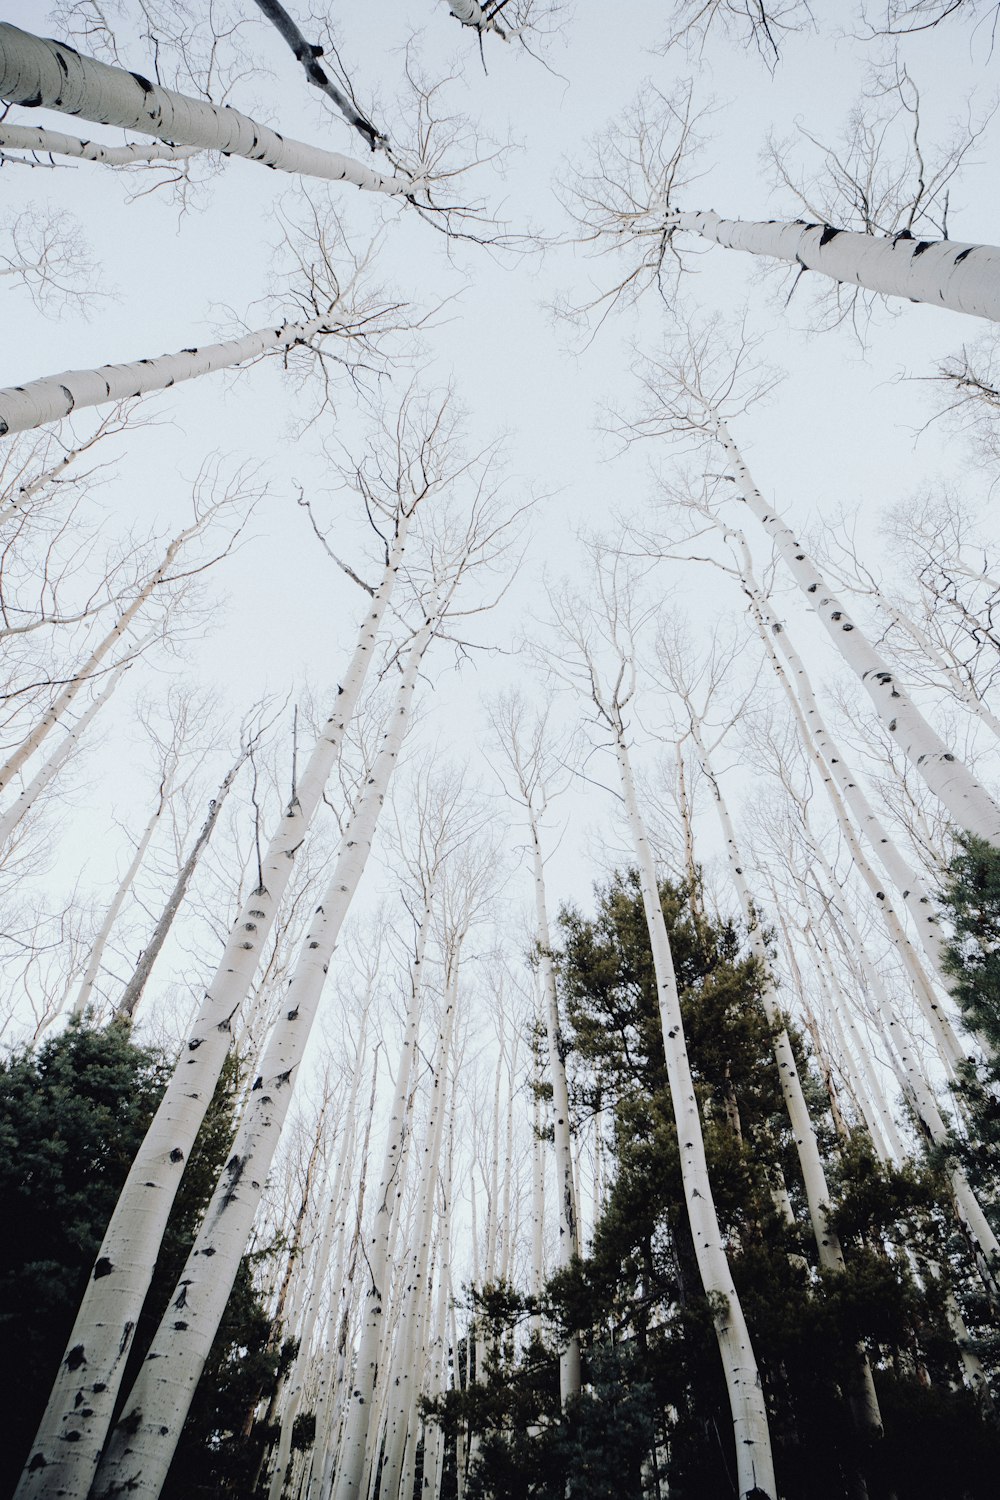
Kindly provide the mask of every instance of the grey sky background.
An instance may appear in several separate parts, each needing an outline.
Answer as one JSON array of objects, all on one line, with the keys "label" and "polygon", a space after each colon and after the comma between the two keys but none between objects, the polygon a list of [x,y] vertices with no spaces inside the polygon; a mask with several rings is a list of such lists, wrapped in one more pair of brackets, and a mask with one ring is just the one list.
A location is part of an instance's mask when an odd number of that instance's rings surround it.
[{"label": "grey sky background", "polygon": [[[612,530],[616,512],[640,512],[647,501],[653,444],[622,452],[601,430],[607,404],[626,411],[634,398],[633,347],[654,348],[669,332],[669,319],[653,298],[607,323],[591,342],[553,321],[548,307],[561,295],[580,300],[615,269],[560,240],[570,228],[552,189],[595,132],[619,116],[645,78],[667,93],[694,77],[697,99],[717,103],[697,182],[682,205],[751,218],[789,215],[790,200],[772,192],[759,156],[769,132],[791,136],[799,120],[821,138],[837,136],[882,46],[839,33],[853,24],[850,6],[816,5],[817,29],[789,37],[773,77],[753,50],[720,35],[695,56],[655,52],[665,33],[650,6],[578,0],[544,53],[547,68],[514,47],[486,46],[486,69],[442,2],[336,9],[344,55],[362,101],[378,95],[390,130],[405,44],[416,25],[428,71],[457,73],[449,96],[489,136],[514,142],[501,167],[472,173],[466,191],[553,241],[544,253],[514,257],[448,243],[404,207],[333,185],[308,187],[318,204],[330,199],[356,245],[378,232],[380,278],[421,307],[443,306],[421,342],[425,384],[451,384],[467,414],[470,449],[506,432],[510,486],[540,493],[524,563],[501,607],[475,627],[480,642],[499,648],[457,668],[444,647],[430,663],[419,741],[480,762],[482,697],[527,676],[523,636],[542,633],[545,580],[581,574],[580,529]],[[210,578],[211,621],[184,644],[180,662],[160,657],[136,672],[96,740],[86,766],[87,809],[70,808],[49,883],[108,890],[128,844],[120,829],[141,827],[151,776],[136,748],[129,699],[179,676],[208,686],[236,721],[261,694],[327,697],[352,646],[362,595],[322,556],[294,499],[301,484],[331,522],[338,514],[320,444],[328,436],[357,452],[367,423],[346,382],[333,415],[295,439],[296,399],[274,360],[242,373],[210,376],[149,400],[159,424],[122,443],[116,471],[99,498],[108,534],[177,531],[187,516],[187,488],[207,454],[260,465],[270,485],[241,550]],[[788,306],[749,258],[717,249],[699,257],[682,287],[681,312],[742,316],[786,379],[737,429],[758,483],[805,533],[842,511],[856,513],[874,559],[889,565],[877,528],[881,509],[945,480],[987,500],[995,476],[970,464],[968,447],[933,417],[937,394],[925,381],[941,359],[981,333],[971,319],[917,305],[876,311],[864,350],[848,330],[811,334],[809,288],[802,284]],[[3,287],[0,385],[59,371],[162,353],[270,321],[279,217],[296,213],[303,184],[249,163],[230,160],[182,214],[168,189],[137,196],[148,180],[83,164],[57,171],[0,171],[0,219],[39,199],[70,210],[83,224],[107,293],[87,316],[43,321],[23,293]],[[266,72],[234,90],[230,102],[299,138],[356,154],[356,137],[309,92],[277,35],[254,19],[246,39]],[[928,140],[945,133],[974,90],[978,110],[989,108],[996,70],[983,45],[958,23],[906,42],[903,57],[922,91]],[[553,901],[587,899],[614,804],[591,783],[578,783],[553,810],[552,833],[570,823],[551,865]],[[1000,244],[996,123],[986,133],[952,194],[951,237]],[[669,604],[689,613],[696,637],[738,610],[735,590],[705,570],[673,568],[656,576]],[[796,600],[787,596],[820,681],[841,673]],[[3,19],[57,36],[41,2],[0,0]],[[353,559],[362,543],[356,504],[343,517],[344,552]],[[64,117],[18,111],[16,118],[71,131]],[[645,723],[662,724],[666,713],[647,686]],[[129,66],[150,71],[149,45],[138,40]],[[637,727],[638,759],[648,765],[656,748]],[[715,830],[704,815],[705,850],[715,848]],[[767,552],[747,524],[758,557]],[[114,131],[83,132],[110,141]]]}]

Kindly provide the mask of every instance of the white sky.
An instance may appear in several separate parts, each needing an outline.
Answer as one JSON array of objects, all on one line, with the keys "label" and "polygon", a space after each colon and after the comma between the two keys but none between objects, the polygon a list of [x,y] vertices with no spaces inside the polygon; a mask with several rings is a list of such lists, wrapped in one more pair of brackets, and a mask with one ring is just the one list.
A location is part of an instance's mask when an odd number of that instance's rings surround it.
[{"label": "white sky", "polygon": [[[665,92],[694,75],[697,97],[719,105],[690,207],[761,218],[789,209],[770,193],[758,156],[769,131],[790,134],[799,119],[820,137],[837,133],[879,48],[832,34],[845,6],[817,32],[790,38],[773,78],[753,51],[719,37],[697,59],[651,51],[661,39],[650,6],[580,0],[547,54],[552,72],[513,48],[487,46],[488,74],[441,2],[414,0],[405,7],[337,6],[336,16],[359,96],[392,96],[401,70],[400,49],[418,15],[427,65],[441,73],[457,58],[454,103],[496,138],[515,138],[502,178],[488,170],[475,180],[476,195],[554,238],[568,229],[551,187],[592,133],[617,116],[647,77]],[[661,336],[660,313],[649,299],[636,314],[610,320],[588,349],[574,353],[546,308],[561,293],[578,296],[609,269],[562,245],[518,262],[460,246],[449,261],[443,240],[402,207],[336,188],[329,193],[359,244],[385,219],[380,258],[386,280],[424,307],[452,298],[426,339],[428,383],[452,382],[468,414],[471,448],[506,431],[511,482],[543,493],[524,567],[501,608],[479,627],[480,638],[511,650],[544,611],[543,581],[580,568],[576,530],[608,527],[616,510],[643,506],[650,446],[619,457],[598,429],[601,405],[629,406],[631,344],[652,347]],[[272,492],[255,517],[249,543],[213,576],[214,628],[187,643],[182,671],[230,704],[234,724],[261,693],[328,692],[347,656],[361,597],[321,556],[293,499],[299,482],[326,507],[319,438],[331,432],[350,447],[364,440],[353,395],[346,385],[336,414],[297,442],[288,437],[295,404],[274,362],[239,375],[208,376],[149,402],[164,424],[129,441],[104,496],[108,529],[169,532],[186,516],[186,485],[211,451],[264,465]],[[784,313],[749,258],[716,249],[702,258],[684,293],[689,311],[749,312],[750,327],[764,336],[763,356],[788,372],[775,396],[738,427],[759,484],[803,530],[840,509],[859,510],[875,550],[877,511],[943,476],[985,493],[992,476],[969,472],[967,451],[939,425],[915,441],[931,410],[929,387],[914,382],[980,330],[967,318],[916,305],[877,315],[865,356],[846,332],[803,336],[807,299]],[[269,318],[258,306],[269,291],[277,213],[294,205],[300,184],[249,163],[231,160],[183,217],[165,190],[129,201],[145,181],[84,164],[54,172],[0,171],[0,217],[7,219],[33,198],[68,208],[81,220],[112,296],[95,305],[90,317],[43,321],[23,294],[3,285],[0,386],[67,369],[172,351]],[[140,827],[149,790],[123,698],[89,767],[89,812],[73,814],[52,879],[108,887],[125,846],[120,836],[102,837],[110,815]],[[355,153],[352,134],[310,93],[278,36],[262,23],[250,27],[252,50],[271,73],[235,90],[231,102],[302,139]],[[962,111],[970,88],[987,103],[992,71],[958,23],[906,43],[906,63],[922,89],[930,136]],[[526,660],[500,655],[439,677],[422,729],[425,740],[477,756],[481,696],[525,676]],[[589,898],[597,836],[611,805],[590,785],[559,804],[572,826],[552,863],[553,901]],[[1000,243],[995,126],[953,194],[951,237]],[[728,586],[713,573],[677,571],[663,579],[701,631],[732,608]],[[0,0],[0,16],[30,29],[44,30],[38,0]],[[72,130],[64,117],[18,110],[18,120]],[[824,645],[815,643],[817,676],[835,671]],[[150,55],[138,44],[129,66],[149,73]],[[131,692],[166,679],[163,671],[130,684]]]}]

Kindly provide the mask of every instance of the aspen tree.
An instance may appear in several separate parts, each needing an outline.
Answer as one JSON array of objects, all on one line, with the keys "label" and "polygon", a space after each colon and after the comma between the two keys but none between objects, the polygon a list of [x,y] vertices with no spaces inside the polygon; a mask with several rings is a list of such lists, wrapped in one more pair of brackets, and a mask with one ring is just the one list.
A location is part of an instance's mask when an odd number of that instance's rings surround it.
[{"label": "aspen tree", "polygon": [[[559,670],[564,676],[572,673],[591,701],[594,716],[614,750],[621,780],[624,808],[634,850],[655,969],[666,1065],[676,1121],[684,1195],[703,1289],[709,1299],[732,1414],[739,1496],[776,1495],[770,1433],[759,1372],[717,1217],[705,1151],[699,1107],[690,1069],[671,952],[660,902],[655,866],[638,801],[625,715],[637,687],[636,634],[645,621],[622,559],[598,555],[594,581],[596,604],[592,609],[565,596],[559,601],[562,631],[572,656]],[[602,665],[602,646],[608,660]]]},{"label": "aspen tree", "polygon": [[[568,1087],[559,1019],[555,974],[551,958],[552,942],[548,919],[540,829],[551,795],[558,767],[549,742],[552,734],[548,712],[532,718],[524,699],[513,693],[497,702],[492,715],[493,730],[512,781],[514,794],[525,809],[531,843],[535,901],[536,959],[540,981],[552,1093],[552,1115],[557,1175],[558,1237],[557,1265],[566,1268],[581,1251],[573,1168]],[[563,1405],[580,1391],[580,1354],[578,1337],[572,1338],[560,1355],[560,1392]]]},{"label": "aspen tree", "polygon": [[435,893],[443,865],[456,842],[465,837],[461,814],[464,798],[455,803],[442,787],[435,793],[426,777],[418,787],[416,799],[420,829],[417,851],[409,866],[420,904],[412,959],[402,1050],[399,1060],[372,1225],[365,1237],[365,1284],[361,1338],[356,1357],[347,1411],[338,1454],[335,1485],[336,1500],[355,1500],[362,1483],[366,1443],[370,1431],[374,1388],[381,1364],[380,1350],[384,1343],[392,1216],[402,1194],[402,1161],[406,1112],[418,1041],[424,985],[425,953],[432,926]]},{"label": "aspen tree", "polygon": [[143,609],[157,592],[188,576],[191,570],[173,572],[174,565],[186,545],[210,525],[224,501],[195,517],[194,522],[171,541],[158,565],[118,615],[112,627],[92,649],[88,656],[52,700],[51,704],[35,726],[0,767],[0,791],[6,788],[61,720],[85,685],[92,681],[104,668],[104,661],[126,636]]},{"label": "aspen tree", "polygon": [[[759,997],[772,1030],[775,1062],[801,1170],[811,1225],[822,1269],[838,1274],[847,1267],[839,1237],[829,1220],[830,1194],[815,1132],[810,1116],[797,1066],[770,975],[770,959],[747,876],[745,859],[737,842],[735,829],[703,731],[707,703],[718,684],[717,662],[710,661],[706,671],[706,709],[700,712],[694,704],[690,680],[686,681],[680,650],[673,650],[661,630],[658,653],[673,688],[683,702],[698,760],[709,784],[725,843],[728,863],[754,953],[760,965],[763,982]],[[862,1345],[858,1351],[858,1367],[855,1389],[849,1393],[855,1420],[861,1429],[879,1436],[882,1432],[881,1414],[867,1354]]]},{"label": "aspen tree", "polygon": [[160,1326],[93,1481],[95,1496],[115,1494],[126,1475],[132,1492],[156,1497],[160,1492],[247,1241],[266,1175],[290,1103],[293,1075],[297,1075],[322,994],[323,984],[344,918],[364,869],[389,781],[400,752],[421,660],[440,619],[435,604],[410,646],[390,722],[373,767],[366,776],[363,795],[348,826],[326,894],[318,907],[286,995],[287,1010],[273,1027],[232,1150]]},{"label": "aspen tree", "polygon": [[[406,455],[407,419],[401,412],[393,446],[399,458],[392,501],[372,510],[388,526],[384,574],[366,609],[357,644],[330,715],[299,778],[293,796],[262,855],[259,882],[244,901],[192,1027],[182,1059],[167,1088],[145,1140],[136,1157],[103,1240],[47,1409],[21,1482],[19,1500],[44,1496],[57,1481],[68,1494],[86,1500],[124,1372],[124,1363],[179,1179],[229,1050],[233,1021],[246,997],[304,837],[314,817],[363,688],[383,619],[403,560],[407,536],[416,508],[440,477],[433,467],[433,444],[424,452],[423,489],[407,489],[411,469]],[[81,1372],[87,1417],[80,1416]],[[78,1434],[72,1444],[61,1440],[63,1430]]]},{"label": "aspen tree", "polygon": [[737,495],[758,520],[806,600],[814,609],[836,650],[861,682],[886,730],[957,824],[1000,846],[1000,807],[974,774],[962,764],[927,719],[826,582],[790,527],[761,494],[729,429],[723,409],[733,399],[743,351],[735,364],[719,349],[714,328],[702,334],[692,334],[686,349],[676,356],[667,353],[646,378],[652,398],[648,420],[641,426],[644,435],[701,431],[718,443],[725,455]]},{"label": "aspen tree", "polygon": [[691,84],[672,99],[648,85],[617,125],[595,140],[589,165],[578,170],[565,195],[566,205],[578,228],[578,241],[591,246],[595,254],[623,255],[630,266],[614,286],[578,312],[631,299],[650,286],[666,286],[683,267],[682,255],[686,237],[816,273],[835,284],[950,309],[992,321],[1000,321],[1000,246],[954,241],[939,231],[906,228],[887,236],[805,219],[753,221],[726,218],[712,210],[684,210],[678,205],[699,174],[696,169],[701,118],[693,105]]},{"label": "aspen tree", "polygon": [[68,45],[40,38],[0,22],[0,98],[10,103],[45,107],[96,122],[150,135],[170,145],[213,151],[250,160],[279,171],[345,183],[365,190],[385,194],[412,193],[416,185],[411,179],[380,173],[348,157],[290,139],[230,107],[223,108],[163,87],[137,75],[87,57]]}]

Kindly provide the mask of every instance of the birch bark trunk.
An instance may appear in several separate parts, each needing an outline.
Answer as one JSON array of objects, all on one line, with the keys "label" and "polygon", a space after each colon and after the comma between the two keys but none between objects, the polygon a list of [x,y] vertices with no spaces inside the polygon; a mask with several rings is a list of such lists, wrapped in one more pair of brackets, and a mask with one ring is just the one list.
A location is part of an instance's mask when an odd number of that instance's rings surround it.
[{"label": "birch bark trunk", "polygon": [[[772,1030],[775,1061],[803,1178],[809,1214],[821,1267],[837,1274],[847,1269],[839,1237],[829,1221],[830,1195],[818,1143],[809,1113],[790,1040],[783,1022],[770,976],[769,957],[745,874],[745,865],[736,840],[734,827],[698,723],[690,707],[692,735],[703,768],[711,786],[727,850],[728,861],[751,940],[751,946],[762,972],[761,1002]],[[884,1429],[869,1360],[863,1346],[858,1346],[858,1364],[849,1398],[857,1426],[871,1435],[881,1436]]]},{"label": "birch bark trunk", "polygon": [[670,212],[666,214],[665,229],[693,233],[718,245],[799,266],[843,283],[853,284],[881,294],[942,307],[994,321],[1000,320],[1000,247],[918,239],[903,233],[889,239],[800,221],[756,222],[724,219],[714,212]]},{"label": "birch bark trunk", "polygon": [[130,1024],[156,960],[165,942],[201,857],[210,840],[222,808],[245,757],[242,753],[222,782],[209,806],[208,814],[190,851],[180,870],[148,943],[141,952],[138,963],[115,1008],[115,1020]]},{"label": "birch bark trunk", "polygon": [[334,331],[344,320],[333,311],[321,317],[272,329],[260,329],[231,340],[122,364],[66,372],[30,381],[21,386],[0,389],[0,437],[63,419],[80,408],[123,401],[154,391],[165,390],[181,382],[235,366],[273,352],[304,344]]},{"label": "birch bark trunk", "polygon": [[170,794],[171,777],[166,775],[161,783],[156,806],[137,844],[131,860],[108,907],[91,949],[81,983],[71,1009],[72,1018],[82,1017],[88,1005],[111,933],[122,906],[131,889],[159,823]]},{"label": "birch bark trunk", "polygon": [[94,649],[86,661],[65,685],[31,732],[0,769],[0,791],[4,790],[42,743],[74,701],[83,686],[95,676],[104,660],[127,631],[143,607],[167,578],[168,571],[185,543],[199,530],[203,523],[199,520],[175,538],[168,547],[159,566],[146,582],[129,605],[120,613],[112,627]]},{"label": "birch bark trunk", "polygon": [[73,727],[68,729],[62,743],[51,753],[0,820],[0,851],[4,847],[22,821],[46,790],[74,750],[101,709],[111,697],[133,658],[128,658],[110,673],[102,692],[98,694]]},{"label": "birch bark trunk", "polygon": [[788,527],[766,502],[757,488],[723,419],[710,411],[711,427],[726,456],[744,501],[765,530],[848,666],[856,673],[888,731],[961,829],[967,829],[1000,847],[1000,808],[981,783],[958,759],[924,717],[860,629],[851,620]]},{"label": "birch bark trunk", "polygon": [[77,138],[47,128],[22,126],[5,122],[0,125],[0,150],[14,150],[64,156],[114,166],[186,160],[196,153],[196,147],[161,144],[129,144],[116,146]]},{"label": "birch bark trunk", "polygon": [[383,802],[402,745],[421,662],[437,623],[433,612],[410,646],[392,717],[359,804],[344,837],[330,884],[311,924],[286,995],[286,1009],[272,1031],[232,1149],[171,1300],[98,1469],[93,1490],[95,1500],[119,1494],[125,1484],[130,1494],[155,1500],[162,1488],[198,1381],[216,1333],[247,1242],[310,1033],[316,1015],[333,950],[368,857]]},{"label": "birch bark trunk", "polygon": [[363,1479],[366,1445],[384,1330],[392,1214],[402,1192],[402,1158],[406,1109],[418,1039],[423,986],[423,964],[432,915],[432,890],[427,890],[411,970],[411,989],[405,1022],[404,1037],[384,1153],[374,1219],[365,1246],[366,1281],[361,1334],[349,1402],[338,1455],[333,1500],[357,1500]]},{"label": "birch bark trunk", "polygon": [[106,1231],[48,1405],[17,1490],[17,1500],[46,1500],[57,1488],[64,1500],[86,1500],[110,1425],[129,1350],[169,1213],[187,1160],[229,1050],[233,1020],[246,997],[291,874],[295,857],[314,817],[362,689],[403,556],[411,511],[397,519],[396,533],[381,582],[372,599],[334,710],[313,750],[290,803],[263,856],[259,888],[251,892],[229,936],[216,973],[205,994],[184,1051],[133,1164]]},{"label": "birch bark trunk", "polygon": [[671,951],[660,902],[654,862],[639,809],[631,766],[622,730],[616,734],[616,749],[628,821],[632,834],[655,969],[667,1068],[675,1115],[686,1204],[703,1287],[713,1303],[713,1320],[725,1375],[733,1421],[737,1466],[737,1486],[740,1497],[776,1499],[776,1490],[768,1422],[758,1368],[718,1222],[705,1154],[700,1115],[688,1058]]},{"label": "birch bark trunk", "polygon": [[[553,1093],[552,1113],[557,1180],[557,1205],[558,1221],[557,1266],[566,1268],[580,1251],[577,1217],[577,1200],[574,1183],[568,1085],[561,1043],[555,974],[551,956],[552,948],[547,912],[543,862],[537,817],[529,804],[529,818],[532,842],[538,963],[542,988],[547,1044]],[[574,1335],[560,1355],[560,1395],[563,1408],[569,1399],[579,1394],[581,1387],[580,1345],[578,1335]]]},{"label": "birch bark trunk", "polygon": [[224,108],[162,87],[138,75],[97,61],[64,44],[35,36],[6,23],[0,23],[0,99],[24,106],[46,108],[155,137],[170,144],[208,150],[244,158],[279,171],[345,183],[380,194],[411,193],[411,180],[380,174],[349,157],[290,139],[228,106]]},{"label": "birch bark trunk", "polygon": [[[853,830],[834,787],[833,782],[898,890],[913,923],[938,985],[947,990],[942,964],[944,945],[931,893],[920,875],[912,869],[877,815],[825,725],[807,671],[793,645],[786,627],[775,619],[750,567],[745,541],[740,537],[744,559],[741,576],[764,647],[789,701],[804,744],[817,765],[841,827],[854,845]],[[962,1048],[933,988],[928,999],[941,1027],[948,1052],[961,1056]],[[879,907],[886,902],[877,880],[864,875]],[[787,674],[777,656],[778,651],[785,659]],[[862,855],[859,868],[870,869]]]}]

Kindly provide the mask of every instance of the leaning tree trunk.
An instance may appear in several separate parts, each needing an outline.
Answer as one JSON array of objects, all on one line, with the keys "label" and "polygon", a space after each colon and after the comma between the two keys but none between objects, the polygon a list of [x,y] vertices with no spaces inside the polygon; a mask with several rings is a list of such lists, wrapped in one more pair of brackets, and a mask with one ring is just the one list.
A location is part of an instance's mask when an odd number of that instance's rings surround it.
[{"label": "leaning tree trunk", "polygon": [[10,103],[61,111],[83,119],[141,133],[175,145],[213,151],[254,161],[276,170],[326,180],[341,181],[366,190],[386,194],[408,193],[413,186],[409,179],[380,174],[343,154],[314,147],[284,136],[228,106],[222,107],[162,87],[138,75],[82,55],[70,46],[29,34],[7,23],[0,23],[0,98]]},{"label": "leaning tree trunk", "polygon": [[417,1050],[422,1003],[424,955],[432,917],[432,888],[428,888],[417,934],[403,1042],[385,1146],[374,1219],[365,1239],[365,1288],[361,1336],[337,1460],[334,1500],[358,1500],[364,1472],[365,1453],[386,1318],[386,1288],[390,1259],[390,1235],[393,1210],[402,1195],[402,1159],[406,1110],[413,1064]]},{"label": "leaning tree trunk", "polygon": [[713,432],[725,452],[744,502],[759,520],[848,666],[858,675],[889,734],[948,811],[957,825],[1000,847],[1000,808],[977,778],[956,757],[926,719],[828,586],[789,528],[766,502],[757,488],[723,419],[710,411]]},{"label": "leaning tree trunk", "polygon": [[47,758],[5,814],[0,817],[0,856],[9,839],[14,835],[19,825],[42,796],[70,756],[101,709],[111,697],[131,663],[130,656],[110,673],[104,688],[94,699],[72,728],[68,728],[62,742]]},{"label": "leaning tree trunk", "polygon": [[[766,598],[762,593],[750,567],[745,541],[740,536],[744,557],[741,579],[766,651],[791,706],[804,744],[816,763],[842,830],[853,843],[853,833],[840,800],[841,795],[896,887],[911,917],[937,982],[947,991],[943,967],[944,944],[932,896],[921,876],[912,869],[876,813],[825,725],[807,672],[790,639],[787,629],[771,615]],[[950,1021],[931,988],[927,999],[945,1036],[948,1053],[962,1053]],[[877,880],[869,880],[867,862],[861,859],[867,883],[880,907],[886,900]],[[777,656],[780,651],[788,671]]]},{"label": "leaning tree trunk", "polygon": [[0,768],[0,791],[4,790],[67,711],[84,685],[92,679],[100,669],[104,660],[127,631],[143,607],[154,593],[166,580],[166,575],[181,548],[200,527],[199,521],[170,542],[160,564],[91,653],[87,660],[65,685],[35,727]]},{"label": "leaning tree trunk", "polygon": [[381,139],[377,130],[360,112],[354,103],[332,80],[318,61],[324,49],[309,42],[295,21],[277,0],[255,0],[259,8],[275,27],[302,67],[308,82],[325,94],[334,104],[349,124],[359,132],[373,150],[377,147]]},{"label": "leaning tree trunk", "polygon": [[[761,1000],[772,1033],[775,1062],[803,1179],[808,1209],[821,1267],[828,1272],[841,1273],[847,1269],[840,1240],[829,1219],[830,1195],[819,1147],[807,1106],[795,1058],[770,977],[770,962],[758,915],[747,882],[743,857],[737,844],[734,827],[699,727],[692,711],[691,724],[694,743],[714,797],[727,852],[731,875],[742,907],[754,955],[760,966],[762,979]],[[870,1435],[882,1436],[883,1426],[868,1355],[860,1344],[850,1400],[857,1426]]]},{"label": "leaning tree trunk", "polygon": [[66,372],[30,381],[21,386],[0,389],[0,436],[31,429],[66,417],[80,408],[127,400],[149,392],[163,390],[199,376],[234,367],[267,354],[305,344],[334,330],[344,320],[333,310],[322,317],[274,328],[257,330],[231,340],[122,364]]},{"label": "leaning tree trunk", "polygon": [[244,1252],[318,1008],[330,962],[344,920],[366,864],[389,783],[401,749],[421,661],[438,622],[432,616],[418,632],[408,652],[390,724],[342,842],[330,883],[306,935],[282,1010],[269,1038],[234,1144],[165,1313],[100,1464],[92,1492],[96,1500],[127,1492],[154,1500],[162,1489],[194,1392],[217,1331]]},{"label": "leaning tree trunk", "polygon": [[628,821],[631,829],[655,971],[667,1070],[677,1129],[680,1163],[687,1211],[704,1292],[713,1301],[713,1320],[723,1365],[733,1423],[739,1496],[775,1500],[776,1490],[768,1420],[758,1369],[718,1221],[705,1152],[699,1108],[688,1057],[673,960],[659,896],[654,862],[639,809],[632,770],[622,729],[617,729],[616,748]]},{"label": "leaning tree trunk", "polygon": [[724,219],[714,212],[690,212],[668,211],[664,227],[671,232],[690,232],[719,245],[815,271],[839,283],[852,284],[880,294],[951,309],[994,321],[1000,320],[1000,248],[988,245],[917,239],[907,233],[886,238],[800,221],[756,222]]},{"label": "leaning tree trunk", "polygon": [[123,905],[131,889],[167,804],[171,788],[171,778],[168,774],[162,780],[158,792],[157,803],[137,844],[124,876],[119,882],[91,948],[86,967],[71,1010],[73,1018],[83,1017],[89,1003],[111,933]]},{"label": "leaning tree trunk", "polygon": [[64,156],[114,166],[180,161],[188,159],[196,153],[196,148],[161,144],[130,144],[114,146],[70,136],[47,128],[19,126],[5,122],[0,125],[0,151],[13,150]]},{"label": "leaning tree trunk", "polygon": [[402,560],[409,517],[402,515],[381,583],[372,600],[334,710],[311,754],[291,800],[263,856],[258,887],[250,893],[230,933],[216,973],[205,994],[179,1062],[133,1162],[99,1250],[47,1407],[20,1482],[16,1500],[45,1500],[57,1490],[65,1500],[86,1500],[111,1422],[129,1350],[176,1190],[230,1048],[233,1020],[244,1002],[292,872],[293,862],[313,820],[363,687],[379,630]]},{"label": "leaning tree trunk", "polygon": [[130,1024],[156,960],[165,942],[198,864],[210,840],[228,793],[247,755],[242,752],[223,780],[209,806],[209,811],[194,843],[180,870],[148,943],[141,952],[137,965],[115,1008],[115,1020]]},{"label": "leaning tree trunk", "polygon": [[[558,1218],[557,1266],[565,1269],[580,1252],[576,1196],[574,1183],[568,1083],[562,1050],[555,973],[552,961],[552,945],[548,921],[543,863],[537,819],[529,807],[534,870],[536,933],[552,1091],[552,1113],[556,1166]],[[581,1391],[580,1338],[574,1334],[560,1354],[560,1393],[562,1405]]]}]

